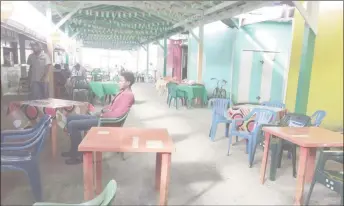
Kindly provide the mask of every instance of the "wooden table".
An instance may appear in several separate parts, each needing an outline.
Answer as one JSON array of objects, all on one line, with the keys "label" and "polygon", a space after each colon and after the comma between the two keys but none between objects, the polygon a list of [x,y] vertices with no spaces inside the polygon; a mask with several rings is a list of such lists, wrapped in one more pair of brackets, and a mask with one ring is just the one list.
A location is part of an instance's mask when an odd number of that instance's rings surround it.
[{"label": "wooden table", "polygon": [[[89,200],[93,198],[94,194],[94,186],[93,179],[95,175],[96,194],[100,194],[102,187],[101,183],[102,173],[102,152],[143,152],[156,153],[156,189],[160,191],[159,205],[167,205],[168,190],[169,178],[170,174],[171,154],[174,149],[173,142],[166,129],[127,128],[119,127],[92,127],[80,144],[78,150],[83,152],[84,187],[84,196],[85,200]],[[95,152],[95,159],[96,164],[95,171],[93,171],[93,152]]]},{"label": "wooden table", "polygon": [[87,114],[89,111],[94,109],[92,105],[87,102],[81,102],[59,99],[49,98],[47,99],[35,100],[12,102],[9,104],[7,116],[14,121],[12,122],[16,128],[24,128],[36,124],[43,115],[46,114],[51,115],[53,119],[52,124],[51,130],[52,148],[52,155],[55,159],[56,155],[57,129],[57,124],[63,129],[65,128],[67,116],[73,114]]},{"label": "wooden table", "polygon": [[303,205],[302,195],[303,197],[304,184],[305,180],[308,183],[312,181],[313,176],[315,167],[315,163],[316,153],[317,148],[330,147],[343,147],[343,135],[339,133],[317,127],[305,127],[301,128],[291,127],[263,127],[263,131],[265,132],[265,142],[264,153],[261,167],[260,178],[261,183],[264,184],[265,179],[265,175],[269,151],[270,135],[273,135],[293,143],[300,146],[299,161],[297,173],[297,178],[295,200],[294,205]]}]

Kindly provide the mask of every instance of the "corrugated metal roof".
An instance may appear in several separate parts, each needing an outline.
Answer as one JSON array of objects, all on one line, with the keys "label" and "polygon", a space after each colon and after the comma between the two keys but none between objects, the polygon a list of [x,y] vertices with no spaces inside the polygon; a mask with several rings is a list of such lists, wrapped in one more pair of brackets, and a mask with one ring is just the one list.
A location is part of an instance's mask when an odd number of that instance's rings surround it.
[{"label": "corrugated metal roof", "polygon": [[[83,2],[79,1],[55,1],[51,3],[53,22],[56,24],[69,13],[82,4],[81,8],[62,26],[69,30],[69,36],[75,36],[82,41],[85,47],[111,48],[118,49],[128,49],[157,40],[166,36],[170,36],[192,28],[204,22],[208,23],[215,20],[219,20],[231,17],[244,12],[246,7],[252,10],[270,2],[256,1],[251,2],[247,1],[87,1]],[[44,14],[49,2],[42,1],[30,1],[30,3]]]}]

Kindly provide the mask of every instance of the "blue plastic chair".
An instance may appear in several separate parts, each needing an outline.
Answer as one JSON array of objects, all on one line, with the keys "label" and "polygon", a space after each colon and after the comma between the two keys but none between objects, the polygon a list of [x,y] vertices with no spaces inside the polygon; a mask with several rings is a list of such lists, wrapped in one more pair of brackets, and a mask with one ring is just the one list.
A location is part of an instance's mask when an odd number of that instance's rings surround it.
[{"label": "blue plastic chair", "polygon": [[[249,156],[249,167],[252,167],[252,163],[253,164],[256,147],[257,142],[260,134],[261,134],[261,126],[264,124],[268,124],[275,120],[276,116],[275,112],[268,109],[256,108],[255,108],[247,115],[242,119],[233,119],[232,122],[230,129],[228,151],[227,155],[229,155],[230,147],[232,143],[232,136],[243,137],[241,138],[247,139],[246,150]],[[249,132],[245,131],[239,131],[237,126],[237,122],[248,121],[254,114],[255,116],[254,123],[254,127],[253,131]]]},{"label": "blue plastic chair", "polygon": [[27,129],[13,130],[9,130],[1,131],[1,140],[8,138],[24,139],[29,137],[29,138],[36,134],[38,132],[43,128],[47,121],[49,121],[51,117],[49,115],[45,115],[41,118],[40,118],[39,122],[32,127]]},{"label": "blue plastic chair", "polygon": [[229,125],[231,122],[231,121],[226,115],[227,109],[232,106],[232,104],[231,99],[214,98],[209,100],[209,105],[212,106],[212,124],[210,129],[209,136],[212,141],[214,141],[218,124],[221,123],[226,123],[226,131],[225,136],[228,137],[229,129]]},{"label": "blue plastic chair", "polygon": [[[42,201],[42,193],[40,175],[39,164],[38,166],[39,159],[39,155],[44,144],[44,141],[50,132],[51,122],[52,121],[51,117],[47,115],[49,117],[45,123],[44,121],[43,127],[39,130],[35,134],[30,136],[28,134],[23,141],[18,141],[18,138],[24,136],[24,134],[18,135],[13,135],[5,137],[5,141],[1,141],[1,171],[14,170],[19,170],[24,172],[29,178],[31,187],[36,201]],[[10,140],[16,140],[14,141],[8,141]]]},{"label": "blue plastic chair", "polygon": [[281,103],[283,102],[273,101],[265,101],[267,102],[262,102],[261,105],[266,106],[280,108],[284,109],[285,108],[285,104]]},{"label": "blue plastic chair", "polygon": [[311,117],[313,124],[312,122],[311,126],[318,127],[319,127],[326,115],[326,111],[322,110],[317,110]]}]

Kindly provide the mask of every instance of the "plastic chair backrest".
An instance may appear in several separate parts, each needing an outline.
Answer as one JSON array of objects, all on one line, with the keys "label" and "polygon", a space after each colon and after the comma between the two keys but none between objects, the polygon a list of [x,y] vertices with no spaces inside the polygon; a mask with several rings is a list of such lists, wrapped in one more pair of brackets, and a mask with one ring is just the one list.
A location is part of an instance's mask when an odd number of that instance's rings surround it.
[{"label": "plastic chair backrest", "polygon": [[71,81],[74,81],[73,89],[88,89],[88,83],[86,77],[82,76],[75,76],[73,77],[72,77]]},{"label": "plastic chair backrest", "polygon": [[128,111],[126,114],[121,117],[117,118],[100,118],[98,122],[98,128],[99,126],[106,127],[122,127],[124,124],[129,113]]},{"label": "plastic chair backrest", "polygon": [[318,110],[311,116],[312,122],[314,118],[314,123],[311,124],[314,126],[319,127],[326,115],[326,111],[322,110]]},{"label": "plastic chair backrest", "polygon": [[168,82],[170,83],[167,83],[168,94],[171,95],[175,96],[176,92],[176,90],[177,84],[173,82]]},{"label": "plastic chair backrest", "polygon": [[289,127],[305,127],[310,125],[311,123],[311,118],[308,116],[303,114],[293,113],[287,113],[280,121],[280,126]]},{"label": "plastic chair backrest", "polygon": [[246,119],[248,119],[255,115],[254,122],[254,129],[251,131],[256,132],[260,125],[264,124],[268,124],[275,120],[276,118],[276,113],[273,111],[268,109],[258,108],[254,108],[246,117]]},{"label": "plastic chair backrest", "polygon": [[231,99],[216,98],[212,98],[210,103],[212,103],[212,108],[213,114],[220,115],[220,116],[224,116],[224,114],[228,109],[228,108],[232,106],[232,104]]},{"label": "plastic chair backrest", "polygon": [[262,105],[265,106],[280,108],[284,109],[285,108],[285,104],[281,103],[283,102],[273,101],[265,101],[267,102],[262,102]]},{"label": "plastic chair backrest", "polygon": [[43,128],[47,121],[49,121],[51,117],[50,115],[44,115],[44,116],[40,118],[39,122],[33,127],[28,129],[18,130],[10,130],[6,131],[6,130],[1,132],[1,139],[8,137],[15,139],[24,139],[31,136],[35,135],[37,133]]},{"label": "plastic chair backrest", "polygon": [[22,142],[3,142],[1,145],[1,151],[8,151],[8,150],[12,151],[16,150],[17,151],[22,151],[20,150],[26,151],[30,150],[31,152],[31,156],[36,156],[41,150],[45,139],[48,135],[50,130],[52,120],[50,116],[49,117],[48,121],[46,121],[41,130],[39,130],[37,134],[36,134],[32,137]]}]

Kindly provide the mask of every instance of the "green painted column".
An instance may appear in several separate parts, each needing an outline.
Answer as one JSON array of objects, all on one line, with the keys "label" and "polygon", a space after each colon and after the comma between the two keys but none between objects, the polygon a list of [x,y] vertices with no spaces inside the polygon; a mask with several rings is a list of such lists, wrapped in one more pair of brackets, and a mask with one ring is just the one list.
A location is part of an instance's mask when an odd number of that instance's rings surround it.
[{"label": "green painted column", "polygon": [[163,73],[163,77],[166,77],[167,73],[167,39],[168,38],[164,37],[164,66]]},{"label": "green painted column", "polygon": [[314,53],[315,41],[316,36],[312,29],[306,24],[305,25],[302,52],[300,68],[298,82],[295,107],[295,112],[298,113],[306,114],[309,94],[309,90],[312,70],[312,66]]}]

